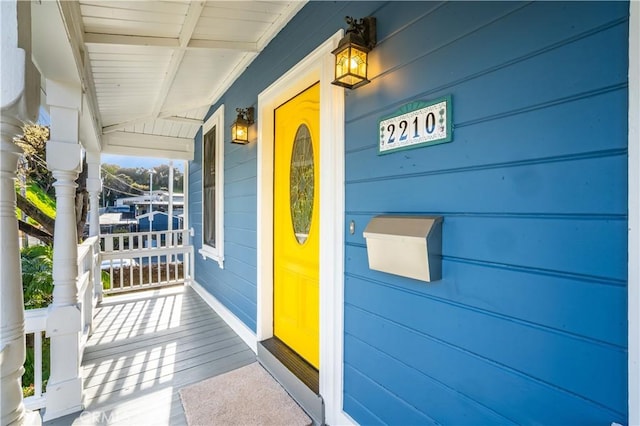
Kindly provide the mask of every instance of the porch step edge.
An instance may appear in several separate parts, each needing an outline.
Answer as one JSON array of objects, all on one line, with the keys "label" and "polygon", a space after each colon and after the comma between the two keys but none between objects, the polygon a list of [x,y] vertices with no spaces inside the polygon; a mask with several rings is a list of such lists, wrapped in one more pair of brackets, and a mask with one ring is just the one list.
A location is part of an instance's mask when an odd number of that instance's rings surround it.
[{"label": "porch step edge", "polygon": [[316,394],[288,369],[267,349],[263,346],[261,342],[257,342],[257,359],[260,363],[283,387],[287,392],[303,409],[312,419],[314,425],[324,425],[324,403],[322,397]]}]

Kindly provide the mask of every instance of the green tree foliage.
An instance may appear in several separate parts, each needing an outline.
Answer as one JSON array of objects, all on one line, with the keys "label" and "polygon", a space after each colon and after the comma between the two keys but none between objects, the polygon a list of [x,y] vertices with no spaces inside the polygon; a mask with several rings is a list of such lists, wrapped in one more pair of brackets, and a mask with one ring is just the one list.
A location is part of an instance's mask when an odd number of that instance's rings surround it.
[{"label": "green tree foliage", "polygon": [[34,246],[23,248],[21,252],[21,258],[23,289],[25,309],[35,309],[45,307],[52,301],[53,285],[52,271],[53,265],[53,251],[51,246],[43,245]]},{"label": "green tree foliage", "polygon": [[140,184],[132,179],[130,175],[126,172],[133,169],[124,169],[117,165],[111,164],[103,164],[102,167],[103,191],[103,202],[107,205],[111,205],[115,204],[115,200],[119,198],[132,196],[141,195],[146,188],[146,186]]},{"label": "green tree foliage", "polygon": [[31,124],[23,126],[23,136],[14,142],[24,151],[23,161],[19,162],[19,173],[27,177],[29,181],[33,182],[52,198],[55,195],[53,185],[54,179],[46,164],[46,143],[50,137],[50,132],[48,127],[35,124]]},{"label": "green tree foliage", "polygon": [[56,214],[56,205],[55,200],[36,183],[32,182],[27,184],[26,191],[26,197],[28,201],[39,209],[43,213],[49,217],[55,220]]},{"label": "green tree foliage", "polygon": [[[153,168],[155,172],[153,175],[153,187],[163,190],[168,190],[169,184],[169,178],[170,168],[168,164],[164,164]],[[174,168],[174,192],[179,193],[183,191],[183,175],[178,169]]]},{"label": "green tree foliage", "polygon": [[[102,164],[103,191],[103,200],[108,205],[114,205],[116,200],[120,198],[140,195],[149,190],[149,169],[140,167],[134,168],[123,168],[114,164]],[[154,190],[168,190],[169,184],[169,176],[170,168],[167,164],[153,167],[152,181]],[[183,192],[184,176],[178,169],[174,167],[174,192],[179,193]]]},{"label": "green tree foliage", "polygon": [[[39,245],[23,248],[21,254],[22,277],[25,309],[32,309],[45,308],[52,302],[53,284],[52,272],[53,256],[52,246]],[[22,377],[23,389],[23,397],[33,396],[35,389],[35,376],[34,372],[35,364],[35,344],[33,335],[29,334],[26,337],[26,357],[24,365],[25,370]],[[41,353],[42,367],[43,390],[45,390],[50,373],[50,338],[43,338],[42,355]]]},{"label": "green tree foliage", "polygon": [[[55,201],[47,194],[34,182],[27,184],[23,197],[20,184],[16,186],[16,195],[18,208],[16,210],[16,214],[19,219],[19,229],[24,232],[38,239],[45,244],[53,244],[53,237],[55,222],[56,208]],[[26,215],[25,220],[21,220],[23,212]]]},{"label": "green tree foliage", "polygon": [[[37,185],[47,196],[54,198],[55,192],[53,184],[55,180],[47,167],[46,160],[46,143],[50,137],[49,127],[34,124],[28,124],[23,127],[23,137],[14,141],[24,152],[23,161],[20,162],[19,173],[30,186]],[[24,221],[19,217],[19,229],[49,245],[53,240],[53,221],[49,222],[50,214],[45,211],[40,211],[42,206],[27,197],[23,197],[18,194],[17,200],[18,208],[30,216],[31,221]],[[88,193],[86,189],[87,167],[85,162],[76,182],[77,186],[75,199],[77,234],[80,240],[86,222],[89,200]]]}]

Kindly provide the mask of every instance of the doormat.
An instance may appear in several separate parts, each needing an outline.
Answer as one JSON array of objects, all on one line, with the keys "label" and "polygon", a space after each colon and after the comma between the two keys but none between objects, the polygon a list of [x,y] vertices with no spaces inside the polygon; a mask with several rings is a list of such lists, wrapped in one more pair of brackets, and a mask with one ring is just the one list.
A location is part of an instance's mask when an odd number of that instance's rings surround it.
[{"label": "doormat", "polygon": [[255,425],[265,426],[298,425],[302,426],[311,425],[312,421],[274,378],[260,365],[256,362],[249,365],[184,388],[179,391],[188,425],[193,426],[230,425],[244,426]]}]

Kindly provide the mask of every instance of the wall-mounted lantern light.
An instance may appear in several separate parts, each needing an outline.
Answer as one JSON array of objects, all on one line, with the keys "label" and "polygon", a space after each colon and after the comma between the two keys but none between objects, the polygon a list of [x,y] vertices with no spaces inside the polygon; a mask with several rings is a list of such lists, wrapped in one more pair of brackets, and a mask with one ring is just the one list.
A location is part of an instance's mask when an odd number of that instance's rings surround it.
[{"label": "wall-mounted lantern light", "polygon": [[242,108],[236,108],[238,115],[231,127],[231,142],[239,144],[245,144],[249,143],[249,126],[254,123],[254,107],[249,107],[244,109]]},{"label": "wall-mounted lantern light", "polygon": [[359,20],[347,16],[345,19],[349,26],[344,37],[340,40],[336,49],[331,52],[335,55],[335,80],[331,83],[333,84],[352,89],[362,86],[370,82],[367,77],[368,58],[368,54],[376,44],[376,18],[371,16],[363,18]]}]

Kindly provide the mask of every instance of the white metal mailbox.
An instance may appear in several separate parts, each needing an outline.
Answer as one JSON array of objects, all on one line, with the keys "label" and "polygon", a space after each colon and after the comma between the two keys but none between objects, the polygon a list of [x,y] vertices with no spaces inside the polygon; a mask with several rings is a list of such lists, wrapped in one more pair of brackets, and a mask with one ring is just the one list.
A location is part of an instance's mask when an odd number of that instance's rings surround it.
[{"label": "white metal mailbox", "polygon": [[372,218],[364,230],[363,235],[366,241],[369,266],[372,269],[428,282],[440,280],[442,275],[442,226],[443,218],[439,216],[403,216],[382,215]]}]

